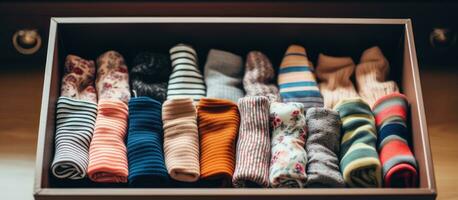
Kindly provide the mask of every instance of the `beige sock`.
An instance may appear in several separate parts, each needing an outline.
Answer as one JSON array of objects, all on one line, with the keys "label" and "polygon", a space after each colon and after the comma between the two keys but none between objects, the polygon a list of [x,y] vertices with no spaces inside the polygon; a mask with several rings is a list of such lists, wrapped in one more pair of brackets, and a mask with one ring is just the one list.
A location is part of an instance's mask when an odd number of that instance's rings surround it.
[{"label": "beige sock", "polygon": [[375,103],[376,100],[383,96],[399,91],[397,84],[393,81],[387,81],[386,79],[389,72],[389,65],[388,61],[384,56],[380,48],[376,46],[368,49],[364,51],[360,59],[360,62],[356,68],[356,78],[357,86],[359,91],[359,95],[371,106]]},{"label": "beige sock", "polygon": [[320,54],[318,60],[318,64],[316,70],[317,78],[320,80],[319,87],[324,99],[324,107],[326,108],[333,109],[334,106],[339,100],[352,97],[357,97],[358,95],[352,82],[350,79],[355,67],[353,60],[349,57],[334,57]]},{"label": "beige sock", "polygon": [[200,175],[199,150],[199,141],[197,121],[197,112],[195,107],[191,98],[177,98],[173,99],[170,99],[164,102],[163,106],[162,115],[164,131],[164,150],[166,167],[171,177],[176,180],[186,182],[192,182],[197,181]]}]

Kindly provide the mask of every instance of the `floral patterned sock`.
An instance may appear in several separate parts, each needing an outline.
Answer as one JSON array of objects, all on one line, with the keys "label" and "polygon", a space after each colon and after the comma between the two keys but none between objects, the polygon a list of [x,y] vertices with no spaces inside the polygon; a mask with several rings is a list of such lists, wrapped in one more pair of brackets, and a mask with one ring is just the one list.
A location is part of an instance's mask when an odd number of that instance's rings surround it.
[{"label": "floral patterned sock", "polygon": [[97,102],[97,95],[94,87],[95,71],[95,66],[94,61],[90,60],[86,60],[82,58],[75,55],[67,55],[65,62],[65,73],[62,79],[61,88],[61,96],[66,97],[77,100],[81,100],[90,102],[95,103]]},{"label": "floral patterned sock", "polygon": [[112,50],[104,53],[98,57],[97,62],[97,73],[96,86],[98,94],[99,99],[112,100],[120,100],[127,104],[130,98],[130,92],[128,70],[124,60],[123,56],[117,52]]},{"label": "floral patterned sock", "polygon": [[271,155],[270,172],[269,177],[270,185],[275,188],[282,187],[288,187],[301,188],[305,186],[307,179],[306,171],[307,157],[306,149],[304,149],[306,134],[304,110],[304,105],[301,103],[296,103],[292,102],[288,103],[283,103],[273,102],[270,107],[270,117],[272,129]]}]

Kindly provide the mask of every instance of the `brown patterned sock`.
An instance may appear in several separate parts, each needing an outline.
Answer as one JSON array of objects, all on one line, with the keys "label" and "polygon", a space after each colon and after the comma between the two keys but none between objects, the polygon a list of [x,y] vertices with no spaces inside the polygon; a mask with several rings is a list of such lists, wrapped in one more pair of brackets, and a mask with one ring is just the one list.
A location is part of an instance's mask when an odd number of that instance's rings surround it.
[{"label": "brown patterned sock", "polygon": [[269,59],[262,52],[256,51],[251,51],[247,55],[245,67],[245,73],[243,79],[243,85],[246,92],[246,96],[264,96],[268,97],[271,101],[279,101],[280,99],[278,89],[275,83],[275,72]]}]

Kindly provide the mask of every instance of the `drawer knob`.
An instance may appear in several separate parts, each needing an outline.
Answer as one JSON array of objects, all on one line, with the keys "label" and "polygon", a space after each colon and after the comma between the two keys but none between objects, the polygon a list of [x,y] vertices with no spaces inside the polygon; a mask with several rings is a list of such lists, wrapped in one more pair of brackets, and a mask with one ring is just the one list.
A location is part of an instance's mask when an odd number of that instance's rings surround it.
[{"label": "drawer knob", "polygon": [[452,46],[455,45],[456,41],[456,34],[453,30],[446,28],[434,28],[432,32],[430,34],[430,43],[432,47],[437,48],[447,48]]},{"label": "drawer knob", "polygon": [[42,40],[40,34],[35,30],[25,29],[21,29],[23,30],[18,30],[13,36],[12,41],[15,48],[19,53],[26,55],[30,55],[36,53],[40,48],[42,44]]}]

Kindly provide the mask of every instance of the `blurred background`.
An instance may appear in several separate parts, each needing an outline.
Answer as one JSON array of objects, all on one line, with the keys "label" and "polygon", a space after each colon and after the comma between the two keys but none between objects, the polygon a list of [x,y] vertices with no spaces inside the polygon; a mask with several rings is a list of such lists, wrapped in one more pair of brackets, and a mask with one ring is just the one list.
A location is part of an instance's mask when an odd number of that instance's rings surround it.
[{"label": "blurred background", "polygon": [[386,0],[382,1],[370,0],[331,0],[273,1],[222,1],[217,0],[209,1],[134,1],[26,1],[0,1],[0,152],[0,199],[33,199],[32,195],[34,171],[34,164],[46,53],[50,17],[135,16],[227,16],[286,17],[351,17],[374,18],[412,18],[413,25],[428,125],[433,155],[436,178],[440,200],[458,199],[458,192],[455,188],[458,181],[458,173],[455,166],[458,162],[458,114],[458,47],[457,43],[458,15],[458,3],[451,1],[402,1]]}]

